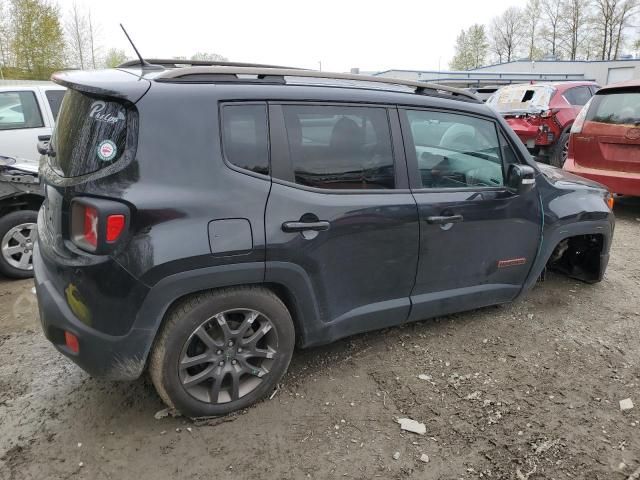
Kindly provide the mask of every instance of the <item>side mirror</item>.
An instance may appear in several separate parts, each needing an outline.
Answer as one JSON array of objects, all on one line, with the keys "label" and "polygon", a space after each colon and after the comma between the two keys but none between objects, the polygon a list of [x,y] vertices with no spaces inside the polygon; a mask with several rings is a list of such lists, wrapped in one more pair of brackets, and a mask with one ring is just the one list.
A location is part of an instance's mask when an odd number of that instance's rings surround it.
[{"label": "side mirror", "polygon": [[40,155],[47,155],[49,152],[49,141],[39,141],[37,145],[37,150]]},{"label": "side mirror", "polygon": [[535,169],[529,165],[511,164],[509,167],[507,177],[507,187],[515,193],[521,195],[527,193],[533,189],[535,185]]}]

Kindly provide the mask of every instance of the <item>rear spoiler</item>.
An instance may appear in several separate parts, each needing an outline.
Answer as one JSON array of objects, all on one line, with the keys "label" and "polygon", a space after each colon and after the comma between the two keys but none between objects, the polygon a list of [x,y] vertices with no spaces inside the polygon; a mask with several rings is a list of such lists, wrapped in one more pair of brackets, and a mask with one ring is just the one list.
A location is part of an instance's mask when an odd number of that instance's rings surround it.
[{"label": "rear spoiler", "polygon": [[150,81],[132,72],[123,70],[109,69],[111,70],[84,71],[76,70],[55,72],[50,79],[60,85],[92,95],[111,98],[118,100],[123,100],[134,103],[140,100],[149,89],[151,85]]}]

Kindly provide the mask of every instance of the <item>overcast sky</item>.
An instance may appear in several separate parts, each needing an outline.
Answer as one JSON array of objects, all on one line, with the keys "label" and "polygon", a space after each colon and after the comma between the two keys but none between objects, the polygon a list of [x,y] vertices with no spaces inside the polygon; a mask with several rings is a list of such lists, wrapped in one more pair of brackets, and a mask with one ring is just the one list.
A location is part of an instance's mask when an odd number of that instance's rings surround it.
[{"label": "overcast sky", "polygon": [[[447,69],[452,56],[456,37],[460,30],[474,23],[485,23],[511,5],[525,6],[526,0],[424,0],[420,1],[392,0],[383,2],[354,0],[262,0],[200,1],[76,0],[81,8],[90,8],[93,17],[100,27],[100,44],[103,51],[111,47],[123,48],[130,57],[135,55],[117,25],[123,23],[143,56],[159,58],[177,56],[189,56],[198,51],[219,53],[234,61],[265,63],[316,69],[320,60],[323,70],[347,71],[353,66],[365,71],[395,68],[416,69]],[[74,0],[57,0],[63,12],[67,14]]]}]

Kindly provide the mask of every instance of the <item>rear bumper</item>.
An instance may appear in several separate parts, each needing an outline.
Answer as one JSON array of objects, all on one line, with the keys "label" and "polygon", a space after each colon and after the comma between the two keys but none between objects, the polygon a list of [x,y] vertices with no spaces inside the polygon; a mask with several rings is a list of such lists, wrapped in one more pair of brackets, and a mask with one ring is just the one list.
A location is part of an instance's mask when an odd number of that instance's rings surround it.
[{"label": "rear bumper", "polygon": [[613,193],[634,196],[640,196],[640,173],[621,172],[609,170],[604,170],[584,167],[576,164],[573,158],[569,157],[566,161],[563,169],[572,173],[598,182],[604,185]]},{"label": "rear bumper", "polygon": [[[154,331],[133,328],[123,335],[119,336],[105,334],[83,323],[71,309],[66,299],[54,285],[51,274],[41,255],[40,247],[36,243],[33,256],[34,274],[41,324],[46,337],[52,342],[57,349],[93,376],[110,378],[116,380],[131,380],[139,377],[144,370],[146,355],[153,339]],[[64,331],[72,333],[78,338],[80,351],[76,354],[66,347],[64,338]]]}]

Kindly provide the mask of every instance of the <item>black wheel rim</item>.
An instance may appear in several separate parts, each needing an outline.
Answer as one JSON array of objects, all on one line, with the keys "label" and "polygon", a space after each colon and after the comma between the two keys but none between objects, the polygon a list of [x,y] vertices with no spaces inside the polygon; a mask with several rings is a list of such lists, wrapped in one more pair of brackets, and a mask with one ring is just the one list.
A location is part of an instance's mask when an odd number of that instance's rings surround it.
[{"label": "black wheel rim", "polygon": [[220,404],[235,401],[251,393],[267,379],[278,353],[278,339],[276,331],[268,317],[259,311],[248,309],[235,309],[219,313],[209,318],[193,331],[183,346],[178,365],[179,377],[183,387],[188,394],[200,401],[213,404]]}]

